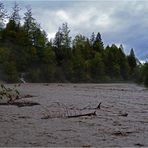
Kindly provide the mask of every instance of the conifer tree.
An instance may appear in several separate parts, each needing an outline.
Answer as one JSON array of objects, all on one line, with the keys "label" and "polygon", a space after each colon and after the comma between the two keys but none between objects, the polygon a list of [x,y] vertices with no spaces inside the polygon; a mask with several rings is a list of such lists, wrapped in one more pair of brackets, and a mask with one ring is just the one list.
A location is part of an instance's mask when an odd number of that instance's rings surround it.
[{"label": "conifer tree", "polygon": [[27,30],[28,35],[30,33],[35,25],[35,20],[32,15],[32,11],[31,8],[27,7],[26,9],[28,10],[23,14],[25,15],[24,18],[24,28],[26,32]]},{"label": "conifer tree", "polygon": [[7,16],[7,13],[4,7],[4,4],[0,2],[0,30],[4,28],[5,20]]},{"label": "conifer tree", "polygon": [[95,34],[94,31],[91,35],[90,42],[93,47],[95,40]]},{"label": "conifer tree", "polygon": [[55,36],[53,44],[55,48],[55,51],[58,63],[63,63],[63,62],[71,57],[71,46],[70,48],[71,42],[71,37],[69,36],[70,30],[67,23],[63,23],[61,28],[60,26],[59,29]]},{"label": "conifer tree", "polygon": [[104,46],[102,40],[101,35],[98,31],[98,33],[96,37],[93,45],[93,49],[96,51],[101,52],[104,50]]},{"label": "conifer tree", "polygon": [[132,50],[131,48],[130,53],[128,57],[128,62],[130,67],[131,73],[133,73],[135,68],[136,68],[137,65],[136,60],[135,54],[133,48]]},{"label": "conifer tree", "polygon": [[19,6],[15,1],[14,6],[12,9],[13,9],[12,13],[10,17],[10,21],[16,22],[14,23],[17,25],[21,24],[20,23],[21,18],[19,14],[20,8]]}]

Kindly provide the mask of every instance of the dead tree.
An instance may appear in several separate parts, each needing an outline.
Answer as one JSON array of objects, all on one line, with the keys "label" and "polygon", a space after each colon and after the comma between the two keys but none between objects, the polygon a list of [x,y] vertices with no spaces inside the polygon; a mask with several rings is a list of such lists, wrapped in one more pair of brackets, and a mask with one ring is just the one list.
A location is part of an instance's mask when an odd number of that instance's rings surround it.
[{"label": "dead tree", "polygon": [[97,115],[96,112],[96,111],[92,113],[81,114],[77,115],[67,116],[69,118],[74,118],[84,116],[96,116]]}]

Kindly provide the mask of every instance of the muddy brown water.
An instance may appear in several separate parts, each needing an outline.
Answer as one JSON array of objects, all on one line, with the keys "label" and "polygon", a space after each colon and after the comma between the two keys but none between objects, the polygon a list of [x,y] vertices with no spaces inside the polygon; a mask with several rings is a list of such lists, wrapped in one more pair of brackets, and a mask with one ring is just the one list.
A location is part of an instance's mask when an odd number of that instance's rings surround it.
[{"label": "muddy brown water", "polygon": [[[27,83],[16,87],[22,95],[32,95],[36,97],[24,98],[24,101],[29,101],[38,103],[41,105],[20,107],[12,105],[0,105],[0,147],[12,146],[16,147],[29,146],[54,146],[73,147],[77,146],[79,147],[84,146],[88,147],[94,146],[117,147],[136,147],[143,146],[148,147],[148,90],[141,86],[134,84],[27,84]],[[97,116],[85,116],[73,118],[67,118],[67,116],[90,113],[96,111]],[[100,109],[94,109],[101,103]],[[11,84],[6,87],[13,87],[13,85]]]}]

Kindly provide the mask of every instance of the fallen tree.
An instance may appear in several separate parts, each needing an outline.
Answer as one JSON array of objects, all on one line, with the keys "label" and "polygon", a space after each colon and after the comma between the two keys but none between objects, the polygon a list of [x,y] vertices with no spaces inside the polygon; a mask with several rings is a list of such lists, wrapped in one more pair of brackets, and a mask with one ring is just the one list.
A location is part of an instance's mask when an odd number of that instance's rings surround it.
[{"label": "fallen tree", "polygon": [[34,97],[34,96],[27,94],[29,95],[21,96],[19,92],[16,88],[17,87],[11,88],[9,88],[5,87],[2,83],[0,86],[0,99],[3,100],[4,100],[4,102],[0,102],[0,105],[14,105],[20,107],[29,106],[40,105],[39,103],[28,101],[23,101],[25,100],[21,101],[17,101],[24,98],[29,98]]},{"label": "fallen tree", "polygon": [[32,106],[37,105],[41,105],[39,103],[33,102],[13,102],[9,103],[0,103],[0,105],[13,105],[19,107]]},{"label": "fallen tree", "polygon": [[88,106],[82,108],[78,108],[72,105],[66,105],[62,103],[58,102],[52,102],[54,103],[47,107],[43,107],[45,108],[45,112],[43,112],[44,116],[40,119],[44,119],[59,118],[78,118],[84,116],[97,116],[97,110],[100,109],[101,103],[101,101],[96,107]]},{"label": "fallen tree", "polygon": [[89,113],[76,115],[68,116],[66,117],[68,118],[74,118],[84,116],[96,116],[97,115],[96,112],[97,111]]},{"label": "fallen tree", "polygon": [[14,88],[9,88],[5,87],[2,83],[0,86],[0,99],[3,100],[7,100],[7,103],[11,103],[10,104],[16,100],[20,99],[21,98],[20,94],[18,90]]}]

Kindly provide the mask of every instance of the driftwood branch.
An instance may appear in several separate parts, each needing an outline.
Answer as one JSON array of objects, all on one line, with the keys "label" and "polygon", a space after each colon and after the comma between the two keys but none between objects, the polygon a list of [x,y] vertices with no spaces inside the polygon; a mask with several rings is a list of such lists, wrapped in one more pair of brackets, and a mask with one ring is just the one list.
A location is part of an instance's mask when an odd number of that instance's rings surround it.
[{"label": "driftwood branch", "polygon": [[[46,109],[48,112],[48,114],[45,114],[44,117],[40,118],[42,119],[57,118],[63,118],[61,117],[68,118],[76,118],[84,116],[97,116],[97,110],[100,109],[101,103],[101,102],[97,105],[95,106],[97,107],[92,107],[94,108],[88,106],[81,109],[77,108],[77,110],[75,110],[76,108],[72,106],[72,107],[67,106],[64,104],[62,104],[58,102],[53,102],[57,104],[51,104],[50,106],[50,110]],[[86,113],[87,112],[83,113],[85,112],[80,112],[78,111],[84,110],[86,109],[87,110],[93,110],[93,111]]]},{"label": "driftwood branch", "polygon": [[96,109],[100,109],[101,107],[101,101],[98,106],[97,105]]},{"label": "driftwood branch", "polygon": [[0,103],[0,107],[2,105],[12,105],[20,107],[30,106],[39,105],[41,104],[34,102],[10,102],[8,103]]},{"label": "driftwood branch", "polygon": [[92,113],[82,114],[77,115],[67,116],[69,118],[74,118],[84,116],[96,116],[97,115],[96,112],[96,111]]}]

